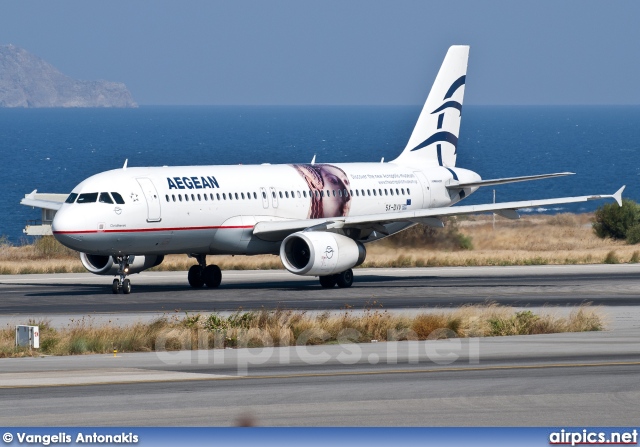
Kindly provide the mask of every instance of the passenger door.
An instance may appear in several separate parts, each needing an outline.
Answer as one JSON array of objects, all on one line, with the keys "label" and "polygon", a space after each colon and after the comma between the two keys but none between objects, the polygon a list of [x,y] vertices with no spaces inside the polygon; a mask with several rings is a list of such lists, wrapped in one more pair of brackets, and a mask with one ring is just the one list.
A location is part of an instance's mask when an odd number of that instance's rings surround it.
[{"label": "passenger door", "polygon": [[147,203],[148,213],[147,222],[157,222],[161,221],[161,213],[160,200],[156,189],[153,183],[150,179],[146,178],[136,178],[137,181],[141,187],[145,197]]},{"label": "passenger door", "polygon": [[264,209],[268,209],[269,207],[269,201],[267,193],[265,188],[264,187],[260,187],[260,191],[263,207]]}]

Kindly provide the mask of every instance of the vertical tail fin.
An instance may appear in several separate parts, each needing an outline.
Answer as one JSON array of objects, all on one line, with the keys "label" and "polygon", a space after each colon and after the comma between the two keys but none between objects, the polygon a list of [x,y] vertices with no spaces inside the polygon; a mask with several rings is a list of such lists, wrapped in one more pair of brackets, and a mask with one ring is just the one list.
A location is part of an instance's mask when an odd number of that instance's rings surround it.
[{"label": "vertical tail fin", "polygon": [[391,162],[399,164],[413,166],[435,165],[446,166],[455,166],[458,141],[469,51],[469,46],[451,46],[446,55],[408,143],[401,155]]}]

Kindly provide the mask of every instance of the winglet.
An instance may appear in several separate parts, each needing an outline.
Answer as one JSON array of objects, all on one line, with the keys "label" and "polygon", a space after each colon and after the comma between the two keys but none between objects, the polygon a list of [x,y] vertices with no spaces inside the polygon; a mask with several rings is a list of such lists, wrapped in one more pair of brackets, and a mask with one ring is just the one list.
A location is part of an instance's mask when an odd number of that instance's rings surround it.
[{"label": "winglet", "polygon": [[123,169],[127,169],[128,161],[128,159],[125,160],[125,161],[122,169],[125,170]]},{"label": "winglet", "polygon": [[35,199],[35,194],[37,193],[37,189],[34,190],[29,194],[25,196],[25,199]]},{"label": "winglet", "polygon": [[310,164],[313,165],[315,164],[316,159],[316,155],[315,153],[312,159]]},{"label": "winglet", "polygon": [[622,206],[622,193],[624,190],[626,186],[627,185],[623,185],[616,193],[614,193],[612,197],[615,199],[619,206]]}]

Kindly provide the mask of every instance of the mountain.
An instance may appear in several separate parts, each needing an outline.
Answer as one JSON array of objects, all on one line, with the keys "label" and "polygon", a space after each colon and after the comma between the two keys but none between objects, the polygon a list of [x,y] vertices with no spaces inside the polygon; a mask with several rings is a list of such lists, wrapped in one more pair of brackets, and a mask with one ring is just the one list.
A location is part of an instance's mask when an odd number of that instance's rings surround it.
[{"label": "mountain", "polygon": [[47,62],[21,48],[12,45],[0,46],[0,107],[20,107],[27,108],[50,107],[137,107],[129,91],[123,83],[104,81],[88,81],[76,80],[63,74]]}]

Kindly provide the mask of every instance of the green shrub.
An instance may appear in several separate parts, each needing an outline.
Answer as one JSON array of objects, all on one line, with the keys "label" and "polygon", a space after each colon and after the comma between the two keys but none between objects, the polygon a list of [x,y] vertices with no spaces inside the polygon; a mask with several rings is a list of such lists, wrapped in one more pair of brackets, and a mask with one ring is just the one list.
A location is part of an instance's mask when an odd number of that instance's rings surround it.
[{"label": "green shrub", "polygon": [[640,242],[640,223],[639,223],[635,225],[628,229],[626,239],[627,243],[632,244],[636,244]]},{"label": "green shrub", "polygon": [[620,263],[620,261],[615,251],[612,251],[608,252],[604,260],[605,265],[606,264],[616,264]]},{"label": "green shrub", "polygon": [[601,238],[609,238],[621,240],[627,239],[628,233],[631,228],[640,224],[640,205],[631,200],[624,199],[622,206],[618,206],[617,203],[612,203],[606,204],[596,210],[593,224],[593,228],[596,235]]}]

